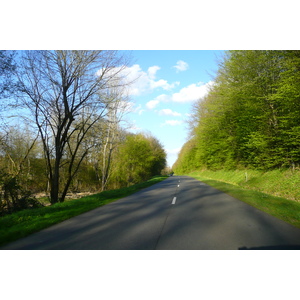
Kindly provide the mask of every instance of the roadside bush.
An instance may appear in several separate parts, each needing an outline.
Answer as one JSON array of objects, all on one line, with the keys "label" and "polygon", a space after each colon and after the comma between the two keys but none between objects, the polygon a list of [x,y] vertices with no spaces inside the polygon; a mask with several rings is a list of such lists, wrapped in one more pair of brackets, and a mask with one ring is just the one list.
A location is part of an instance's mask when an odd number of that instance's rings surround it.
[{"label": "roadside bush", "polygon": [[31,192],[24,190],[19,184],[17,178],[6,173],[0,172],[0,216],[2,216],[24,209],[41,207],[43,206],[35,197],[31,195]]}]

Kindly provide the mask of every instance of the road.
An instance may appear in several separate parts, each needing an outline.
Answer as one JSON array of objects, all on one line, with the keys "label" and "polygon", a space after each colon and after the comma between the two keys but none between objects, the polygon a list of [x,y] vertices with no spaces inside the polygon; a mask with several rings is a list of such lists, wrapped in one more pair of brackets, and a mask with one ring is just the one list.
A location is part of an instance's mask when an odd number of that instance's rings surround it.
[{"label": "road", "polygon": [[155,185],[140,191],[130,196],[70,219],[7,245],[1,249],[51,249],[106,250],[191,250],[262,249],[300,249],[300,230],[284,222],[207,185],[190,177],[184,176],[173,176]]}]

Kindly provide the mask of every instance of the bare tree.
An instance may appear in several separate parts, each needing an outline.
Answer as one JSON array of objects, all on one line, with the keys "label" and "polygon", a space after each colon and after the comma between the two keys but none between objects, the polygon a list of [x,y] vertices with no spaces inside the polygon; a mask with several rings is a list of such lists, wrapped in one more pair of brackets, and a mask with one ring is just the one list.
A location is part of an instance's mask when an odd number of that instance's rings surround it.
[{"label": "bare tree", "polygon": [[[95,123],[105,116],[115,99],[106,97],[107,91],[123,84],[122,75],[127,62],[125,57],[120,57],[116,51],[25,51],[20,61],[20,67],[17,74],[19,81],[20,91],[19,96],[25,106],[30,110],[42,141],[48,170],[50,186],[50,200],[52,204],[64,201],[69,186],[81,163],[88,153],[93,144],[84,142],[91,131]],[[63,165],[68,165],[68,175],[63,187],[61,185],[60,170]]]},{"label": "bare tree", "polygon": [[116,148],[118,144],[121,140],[119,136],[121,133],[120,122],[123,120],[124,114],[128,112],[128,103],[126,95],[122,89],[118,88],[111,91],[107,96],[112,99],[116,99],[116,101],[112,102],[108,109],[107,117],[107,121],[105,124],[104,138],[101,149],[102,158],[102,162],[100,167],[101,171],[101,191],[105,190],[111,175],[111,168],[112,162],[113,152]]}]

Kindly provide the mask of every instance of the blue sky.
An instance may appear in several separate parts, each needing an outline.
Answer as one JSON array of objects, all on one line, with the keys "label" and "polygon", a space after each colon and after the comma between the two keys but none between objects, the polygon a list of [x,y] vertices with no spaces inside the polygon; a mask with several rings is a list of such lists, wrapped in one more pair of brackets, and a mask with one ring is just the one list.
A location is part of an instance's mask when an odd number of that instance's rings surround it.
[{"label": "blue sky", "polygon": [[217,50],[143,50],[121,51],[120,49],[121,54],[130,55],[131,59],[125,74],[128,74],[129,81],[138,78],[129,88],[129,103],[123,126],[131,132],[136,133],[142,132],[149,133],[159,139],[167,154],[167,163],[171,168],[174,163],[181,148],[188,138],[188,126],[186,122],[189,118],[193,103],[206,94],[210,83],[214,80],[214,75],[218,68],[218,61],[225,51]]},{"label": "blue sky", "polygon": [[129,89],[130,103],[131,110],[126,116],[127,126],[131,132],[151,132],[154,136],[158,138],[163,145],[167,153],[167,161],[170,168],[176,160],[179,151],[188,138],[188,133],[186,121],[191,110],[192,103],[194,102],[205,94],[210,83],[213,81],[215,73],[218,68],[217,64],[218,58],[222,57],[224,51],[194,50],[184,50],[180,51],[174,50],[137,50],[131,52],[131,63],[129,66],[130,78],[138,78]]}]

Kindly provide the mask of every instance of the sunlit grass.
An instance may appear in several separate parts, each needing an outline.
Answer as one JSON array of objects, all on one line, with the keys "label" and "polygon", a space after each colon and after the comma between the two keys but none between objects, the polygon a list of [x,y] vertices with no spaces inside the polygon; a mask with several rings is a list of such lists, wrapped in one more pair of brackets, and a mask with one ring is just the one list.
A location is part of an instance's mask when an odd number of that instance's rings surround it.
[{"label": "sunlit grass", "polygon": [[251,189],[259,191],[268,194],[281,197],[292,200],[300,201],[300,171],[293,171],[289,169],[280,169],[268,171],[246,169],[244,170],[220,170],[216,171],[206,170],[196,171],[191,173],[191,176],[202,176],[206,178],[220,181],[239,186],[247,189]]},{"label": "sunlit grass", "polygon": [[[207,178],[203,173],[201,174],[198,172],[193,172],[192,174],[186,174],[207,184],[236,198],[246,203],[280,219],[296,227],[300,228],[300,203],[296,201],[264,193],[259,191],[247,189],[240,186],[220,181]],[[214,176],[210,172],[210,177]]]}]

